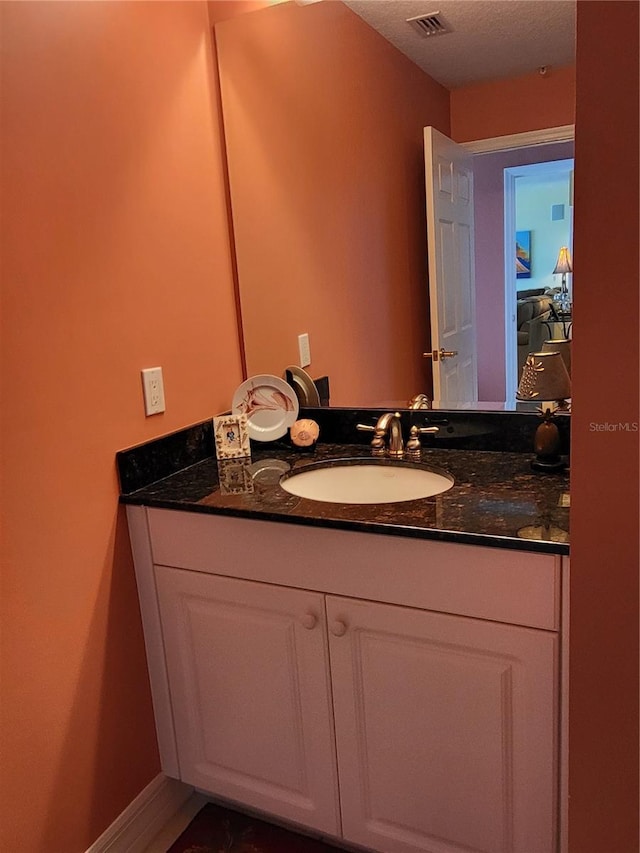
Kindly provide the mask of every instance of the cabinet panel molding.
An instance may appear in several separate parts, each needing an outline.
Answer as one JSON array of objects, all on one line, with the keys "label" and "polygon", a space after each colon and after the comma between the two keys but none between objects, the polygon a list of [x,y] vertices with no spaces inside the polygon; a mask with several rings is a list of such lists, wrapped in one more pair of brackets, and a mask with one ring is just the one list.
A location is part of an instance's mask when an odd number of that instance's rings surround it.
[{"label": "cabinet panel molding", "polygon": [[546,632],[403,608],[328,597],[327,604],[329,624],[336,619],[348,627],[342,637],[329,633],[344,838],[351,842],[388,853],[488,851],[500,853],[549,853],[556,849],[556,739],[555,732],[557,637]]},{"label": "cabinet panel molding", "polygon": [[[335,754],[330,696],[323,595],[158,566],[156,572],[182,780],[210,792],[335,835],[339,832]],[[318,617],[311,629],[304,618],[311,613]]]}]

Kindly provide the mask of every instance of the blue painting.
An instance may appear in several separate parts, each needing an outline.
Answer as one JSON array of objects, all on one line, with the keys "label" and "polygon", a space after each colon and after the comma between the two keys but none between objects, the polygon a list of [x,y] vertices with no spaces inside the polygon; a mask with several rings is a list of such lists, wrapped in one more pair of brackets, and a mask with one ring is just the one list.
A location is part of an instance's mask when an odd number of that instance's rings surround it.
[{"label": "blue painting", "polygon": [[531,231],[516,231],[516,273],[517,279],[531,278]]}]

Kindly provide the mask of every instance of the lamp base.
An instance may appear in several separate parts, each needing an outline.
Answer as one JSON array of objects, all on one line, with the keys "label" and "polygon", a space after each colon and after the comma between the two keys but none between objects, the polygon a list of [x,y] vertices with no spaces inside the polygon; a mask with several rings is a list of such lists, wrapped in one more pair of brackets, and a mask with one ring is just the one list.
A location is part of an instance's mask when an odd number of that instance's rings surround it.
[{"label": "lamp base", "polygon": [[560,455],[560,438],[558,429],[553,416],[553,409],[544,409],[543,420],[536,429],[534,440],[534,449],[536,456],[531,462],[531,468],[536,471],[551,473],[562,471],[566,466]]},{"label": "lamp base", "polygon": [[560,458],[550,460],[546,460],[536,457],[530,463],[532,469],[536,471],[551,473],[554,473],[562,471],[566,468],[566,463]]}]

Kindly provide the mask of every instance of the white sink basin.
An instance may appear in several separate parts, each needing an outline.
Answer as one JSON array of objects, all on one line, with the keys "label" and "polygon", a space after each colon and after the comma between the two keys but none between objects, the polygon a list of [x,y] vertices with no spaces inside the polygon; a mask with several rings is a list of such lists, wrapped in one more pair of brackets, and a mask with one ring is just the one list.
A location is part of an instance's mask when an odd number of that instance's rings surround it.
[{"label": "white sink basin", "polygon": [[284,490],[296,496],[318,501],[349,504],[370,504],[400,502],[435,496],[451,488],[454,482],[452,477],[444,472],[424,468],[414,464],[367,459],[354,461],[346,459],[338,464],[321,463],[316,466],[311,465],[282,479],[279,484]]}]

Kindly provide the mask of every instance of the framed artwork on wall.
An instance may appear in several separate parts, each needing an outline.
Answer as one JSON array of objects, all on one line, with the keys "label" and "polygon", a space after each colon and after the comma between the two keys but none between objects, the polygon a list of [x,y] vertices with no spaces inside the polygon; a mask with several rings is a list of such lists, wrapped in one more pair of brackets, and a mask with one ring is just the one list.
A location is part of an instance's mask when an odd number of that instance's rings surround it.
[{"label": "framed artwork on wall", "polygon": [[516,275],[517,279],[531,278],[531,231],[516,231]]}]

